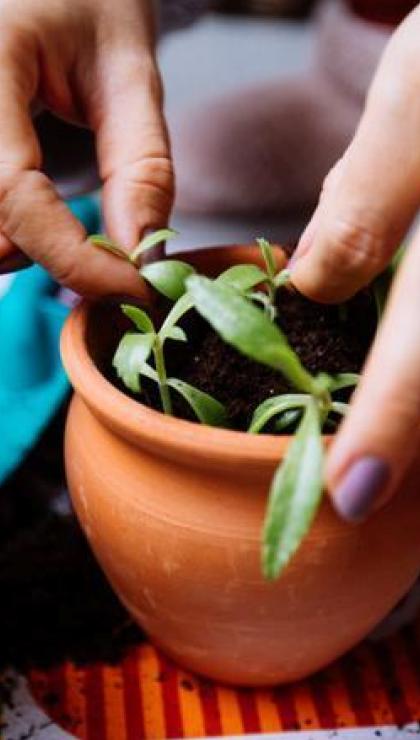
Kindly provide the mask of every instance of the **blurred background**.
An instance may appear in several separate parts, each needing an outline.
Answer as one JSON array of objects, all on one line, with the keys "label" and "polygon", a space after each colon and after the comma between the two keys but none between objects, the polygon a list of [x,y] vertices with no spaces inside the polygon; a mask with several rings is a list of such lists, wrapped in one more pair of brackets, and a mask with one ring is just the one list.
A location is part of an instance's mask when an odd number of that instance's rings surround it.
[{"label": "blurred background", "polygon": [[[166,97],[166,108],[169,126],[186,111],[225,93],[233,93],[256,83],[285,79],[305,72],[310,68],[314,50],[314,29],[310,19],[314,4],[313,0],[216,0],[213,5],[213,11],[188,28],[171,33],[161,40],[159,56]],[[307,212],[274,217],[266,215],[237,216],[214,214],[207,216],[186,215],[175,210],[173,224],[181,234],[180,242],[186,247],[233,242],[252,242],[259,233],[279,241],[294,240],[305,223]]]}]

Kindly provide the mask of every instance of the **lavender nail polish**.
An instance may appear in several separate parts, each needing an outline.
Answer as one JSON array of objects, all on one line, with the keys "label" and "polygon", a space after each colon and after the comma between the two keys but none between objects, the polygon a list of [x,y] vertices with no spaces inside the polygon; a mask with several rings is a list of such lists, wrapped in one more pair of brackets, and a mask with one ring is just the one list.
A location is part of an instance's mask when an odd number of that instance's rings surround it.
[{"label": "lavender nail polish", "polygon": [[382,459],[372,456],[366,456],[353,463],[338,486],[333,497],[334,505],[339,515],[344,519],[350,522],[357,522],[363,520],[370,512],[378,498],[383,491],[390,477],[390,469],[388,464]]}]

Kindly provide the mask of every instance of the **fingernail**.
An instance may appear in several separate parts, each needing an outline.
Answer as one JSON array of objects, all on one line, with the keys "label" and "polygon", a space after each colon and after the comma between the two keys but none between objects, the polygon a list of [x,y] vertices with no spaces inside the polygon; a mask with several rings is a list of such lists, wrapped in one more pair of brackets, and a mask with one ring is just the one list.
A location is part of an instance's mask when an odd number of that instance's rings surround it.
[{"label": "fingernail", "polygon": [[298,244],[287,264],[287,269],[290,270],[294,267],[299,260],[306,255],[310,248],[313,240],[301,240]]},{"label": "fingernail", "polygon": [[292,254],[292,255],[287,264],[286,267],[287,270],[291,270],[295,265],[299,258],[299,256],[296,251]]},{"label": "fingernail", "polygon": [[389,480],[390,474],[389,465],[382,459],[372,456],[367,456],[356,461],[349,469],[335,491],[333,497],[334,506],[338,514],[345,520],[351,522],[360,522],[368,516]]}]

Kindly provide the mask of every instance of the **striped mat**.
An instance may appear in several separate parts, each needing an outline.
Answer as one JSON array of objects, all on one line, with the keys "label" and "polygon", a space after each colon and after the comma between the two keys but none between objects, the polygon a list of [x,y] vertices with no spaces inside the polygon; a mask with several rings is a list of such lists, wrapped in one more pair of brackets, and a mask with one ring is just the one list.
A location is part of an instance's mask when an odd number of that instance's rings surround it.
[{"label": "striped mat", "polygon": [[149,644],[144,644],[132,650],[118,666],[95,665],[80,668],[68,663],[56,669],[44,672],[34,671],[29,674],[30,688],[37,702],[57,724],[81,740],[130,740],[237,735],[294,730],[332,729],[371,726],[396,725],[420,721],[420,623],[380,643],[363,643],[346,656],[312,678],[288,686],[265,690],[235,689],[211,683],[193,676],[181,670]]}]

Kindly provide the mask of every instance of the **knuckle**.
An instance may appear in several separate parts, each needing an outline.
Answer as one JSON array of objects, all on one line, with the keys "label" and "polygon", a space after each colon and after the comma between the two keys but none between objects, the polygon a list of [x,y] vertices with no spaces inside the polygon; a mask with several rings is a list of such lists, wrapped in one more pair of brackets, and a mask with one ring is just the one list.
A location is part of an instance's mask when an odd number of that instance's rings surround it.
[{"label": "knuckle", "polygon": [[16,210],[16,198],[14,197],[19,188],[22,176],[21,171],[5,167],[0,167],[0,231],[1,229],[7,236],[12,229],[11,226],[14,221],[14,214]]},{"label": "knuckle", "polygon": [[368,226],[363,225],[355,220],[341,218],[335,220],[329,230],[328,240],[330,247],[326,255],[327,259],[339,265],[342,270],[354,272],[374,271],[381,268],[383,263],[384,240],[381,234]]},{"label": "knuckle", "polygon": [[58,283],[76,291],[77,292],[83,293],[84,280],[82,278],[80,269],[78,263],[71,260],[64,256],[61,259],[57,260],[55,265],[51,267],[51,271]]},{"label": "knuckle", "polygon": [[126,169],[125,173],[121,173],[128,187],[134,189],[143,191],[147,199],[151,198],[172,201],[174,190],[174,172],[172,163],[169,156],[152,155],[144,157],[130,164]]}]

